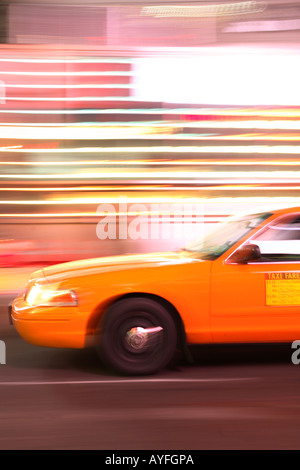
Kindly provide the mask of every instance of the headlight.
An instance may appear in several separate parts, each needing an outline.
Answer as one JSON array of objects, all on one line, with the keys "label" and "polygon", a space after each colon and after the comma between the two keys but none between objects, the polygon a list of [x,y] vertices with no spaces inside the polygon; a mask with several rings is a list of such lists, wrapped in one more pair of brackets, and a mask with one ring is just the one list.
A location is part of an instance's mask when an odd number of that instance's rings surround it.
[{"label": "headlight", "polygon": [[28,292],[25,299],[26,303],[30,306],[35,307],[41,306],[46,307],[61,307],[78,306],[78,301],[77,296],[75,292],[71,290],[57,289],[52,289],[48,286],[44,286],[34,285]]}]

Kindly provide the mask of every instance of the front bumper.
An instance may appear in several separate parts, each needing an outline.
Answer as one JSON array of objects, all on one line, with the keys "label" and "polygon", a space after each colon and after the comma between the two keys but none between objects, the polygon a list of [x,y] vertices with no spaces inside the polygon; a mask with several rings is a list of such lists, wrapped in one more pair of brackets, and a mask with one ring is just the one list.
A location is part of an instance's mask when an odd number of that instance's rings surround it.
[{"label": "front bumper", "polygon": [[90,332],[87,331],[87,317],[81,313],[77,307],[31,307],[24,301],[24,297],[20,296],[15,299],[9,307],[9,317],[17,331],[24,340],[33,345],[60,348],[70,348],[81,349],[87,346],[90,341]]}]

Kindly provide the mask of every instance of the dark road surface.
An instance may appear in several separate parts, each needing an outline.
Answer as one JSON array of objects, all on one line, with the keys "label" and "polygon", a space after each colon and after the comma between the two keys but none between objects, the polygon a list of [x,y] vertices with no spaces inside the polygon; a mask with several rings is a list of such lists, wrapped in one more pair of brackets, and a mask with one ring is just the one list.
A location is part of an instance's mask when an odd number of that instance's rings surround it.
[{"label": "dark road surface", "polygon": [[93,350],[82,351],[40,348],[26,344],[8,324],[6,309],[6,299],[2,299],[2,306],[0,310],[0,339],[6,342],[6,365],[0,365],[0,449],[79,449],[120,450],[184,450],[225,449],[300,449],[300,366],[293,365],[291,359],[292,349],[288,346],[217,348],[194,348],[194,364],[186,364],[180,356],[165,370],[154,376],[146,377],[118,377],[102,366]]}]

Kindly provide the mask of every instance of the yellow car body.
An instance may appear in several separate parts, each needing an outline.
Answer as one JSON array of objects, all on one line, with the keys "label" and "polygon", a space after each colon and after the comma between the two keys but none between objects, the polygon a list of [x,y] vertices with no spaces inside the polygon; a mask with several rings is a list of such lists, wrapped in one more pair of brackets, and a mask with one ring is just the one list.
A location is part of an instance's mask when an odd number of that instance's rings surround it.
[{"label": "yellow car body", "polygon": [[[115,256],[72,262],[45,268],[33,274],[24,294],[14,300],[11,313],[13,324],[21,336],[28,342],[35,345],[60,348],[83,348],[92,346],[99,347],[101,356],[108,365],[125,374],[145,374],[155,372],[169,362],[176,348],[194,344],[291,342],[300,337],[300,260],[294,259],[261,258],[251,251],[259,237],[282,220],[296,220],[300,215],[300,208],[290,208],[234,219],[248,227],[246,233],[231,238],[213,257],[198,250],[160,253]],[[225,224],[216,231],[221,234],[231,226]]]}]

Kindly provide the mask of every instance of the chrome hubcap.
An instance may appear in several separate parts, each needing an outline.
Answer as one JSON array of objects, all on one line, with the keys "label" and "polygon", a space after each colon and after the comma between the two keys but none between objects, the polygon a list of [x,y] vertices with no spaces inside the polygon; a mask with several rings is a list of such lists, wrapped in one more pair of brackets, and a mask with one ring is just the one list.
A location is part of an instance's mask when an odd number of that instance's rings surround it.
[{"label": "chrome hubcap", "polygon": [[135,327],[126,332],[126,340],[128,344],[132,349],[137,350],[142,350],[148,345],[150,340],[154,338],[163,331],[162,327],[145,328],[139,327]]}]

